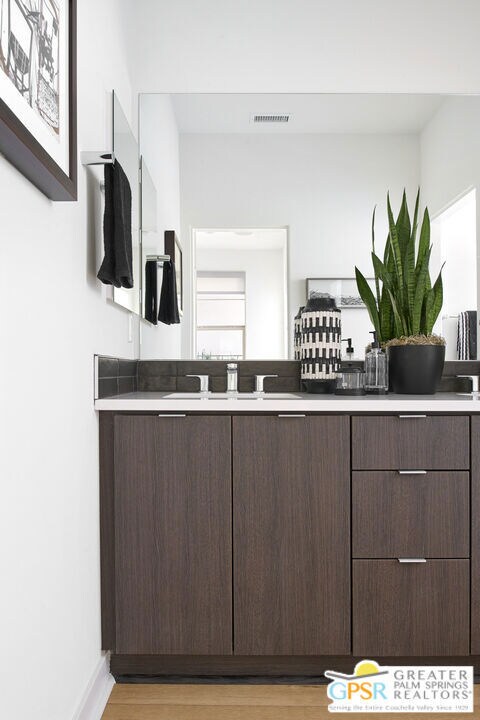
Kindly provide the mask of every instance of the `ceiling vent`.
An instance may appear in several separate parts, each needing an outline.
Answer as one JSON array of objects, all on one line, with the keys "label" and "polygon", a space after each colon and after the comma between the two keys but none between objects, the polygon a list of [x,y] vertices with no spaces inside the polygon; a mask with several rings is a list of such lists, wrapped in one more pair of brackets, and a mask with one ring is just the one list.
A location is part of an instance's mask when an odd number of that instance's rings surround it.
[{"label": "ceiling vent", "polygon": [[253,114],[253,123],[288,123],[291,116],[288,114]]}]

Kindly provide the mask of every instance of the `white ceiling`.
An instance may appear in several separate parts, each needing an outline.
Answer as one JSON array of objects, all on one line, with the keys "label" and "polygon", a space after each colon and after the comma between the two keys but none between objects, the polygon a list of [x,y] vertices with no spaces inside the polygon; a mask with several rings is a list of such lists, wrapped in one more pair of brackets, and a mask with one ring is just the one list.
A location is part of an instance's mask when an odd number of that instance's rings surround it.
[{"label": "white ceiling", "polygon": [[[389,134],[418,133],[433,116],[443,100],[442,95],[344,94],[199,94],[175,94],[171,95],[179,133],[346,133]],[[291,114],[289,123],[275,124],[255,124],[251,121],[253,114]]]},{"label": "white ceiling", "polygon": [[281,228],[277,229],[253,229],[237,229],[227,230],[223,229],[201,230],[196,230],[196,250],[209,249],[238,250],[256,249],[269,250],[280,249],[284,247],[286,242],[286,230]]}]

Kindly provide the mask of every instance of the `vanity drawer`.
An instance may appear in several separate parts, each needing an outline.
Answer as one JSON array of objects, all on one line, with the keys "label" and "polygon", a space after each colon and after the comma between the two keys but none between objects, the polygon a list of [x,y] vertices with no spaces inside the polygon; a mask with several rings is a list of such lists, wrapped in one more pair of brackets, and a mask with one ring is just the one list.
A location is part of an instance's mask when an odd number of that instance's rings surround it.
[{"label": "vanity drawer", "polygon": [[401,563],[396,560],[354,560],[353,565],[353,655],[363,657],[459,655],[469,655],[469,560],[428,560],[424,563]]},{"label": "vanity drawer", "polygon": [[465,470],[469,468],[469,418],[461,416],[429,416],[421,414],[403,414],[394,416],[356,416],[352,418],[352,466],[354,470],[416,469],[429,470]]},{"label": "vanity drawer", "polygon": [[468,558],[470,553],[469,512],[469,472],[442,472],[428,471],[424,474],[401,474],[397,471],[363,471],[352,473],[352,538],[353,556],[357,558],[387,558],[410,557],[445,558]]}]

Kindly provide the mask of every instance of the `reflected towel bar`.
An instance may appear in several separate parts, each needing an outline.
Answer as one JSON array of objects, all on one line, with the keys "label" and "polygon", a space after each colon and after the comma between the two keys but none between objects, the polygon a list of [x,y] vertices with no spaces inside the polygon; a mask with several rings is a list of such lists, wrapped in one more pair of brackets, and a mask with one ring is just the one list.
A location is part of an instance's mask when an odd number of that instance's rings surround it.
[{"label": "reflected towel bar", "polygon": [[113,164],[115,161],[115,157],[113,152],[99,151],[81,151],[81,163],[83,166],[102,165]]},{"label": "reflected towel bar", "polygon": [[170,255],[147,255],[146,257],[146,261],[156,261],[158,264],[171,261],[170,260]]}]

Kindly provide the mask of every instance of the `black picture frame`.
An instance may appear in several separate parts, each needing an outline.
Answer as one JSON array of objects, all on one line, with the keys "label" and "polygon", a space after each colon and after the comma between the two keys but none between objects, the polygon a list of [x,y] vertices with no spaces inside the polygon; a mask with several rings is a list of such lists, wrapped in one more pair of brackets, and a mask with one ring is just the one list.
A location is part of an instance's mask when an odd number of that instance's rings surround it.
[{"label": "black picture frame", "polygon": [[68,21],[68,58],[69,96],[68,100],[69,150],[69,171],[68,176],[23,124],[2,99],[0,99],[0,151],[11,164],[48,198],[54,201],[77,201],[77,174],[78,170],[77,147],[77,0],[68,0],[69,16]]},{"label": "black picture frame", "polygon": [[175,231],[171,230],[164,231],[164,248],[165,254],[169,255],[171,259],[175,264],[177,291],[177,298],[179,314],[183,316],[183,254],[181,246]]}]

